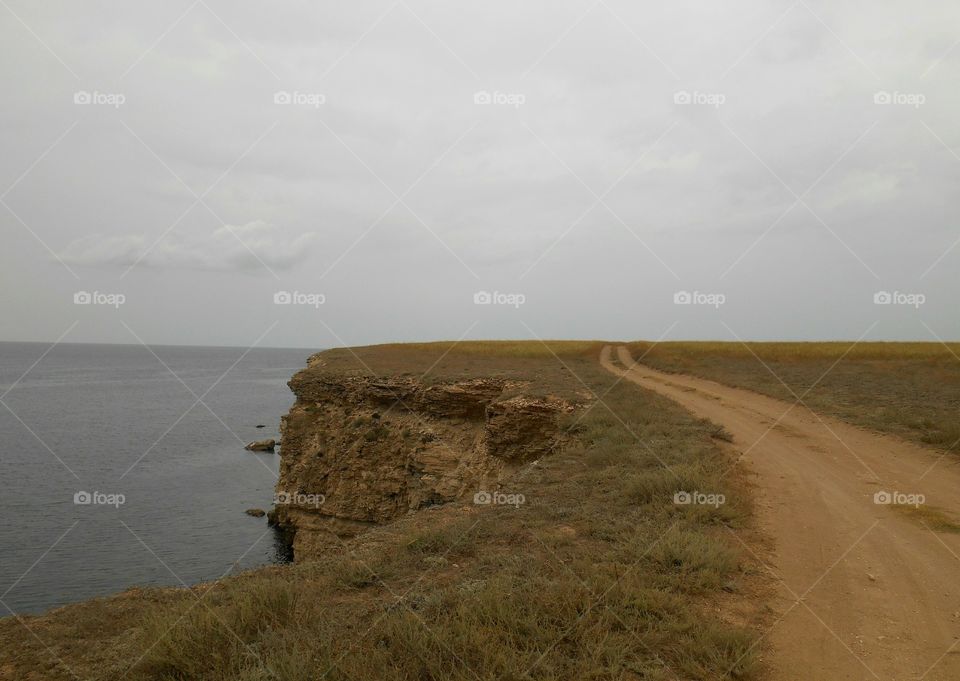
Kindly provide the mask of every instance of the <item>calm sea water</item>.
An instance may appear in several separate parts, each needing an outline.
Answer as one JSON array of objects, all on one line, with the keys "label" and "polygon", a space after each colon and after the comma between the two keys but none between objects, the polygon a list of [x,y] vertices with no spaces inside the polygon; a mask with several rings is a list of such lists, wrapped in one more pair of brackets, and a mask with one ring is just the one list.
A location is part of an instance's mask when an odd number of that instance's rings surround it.
[{"label": "calm sea water", "polygon": [[[244,451],[243,442],[278,436],[279,420],[294,401],[285,381],[305,364],[309,350],[253,349],[244,356],[244,348],[153,347],[160,360],[142,346],[60,344],[31,368],[50,346],[30,343],[0,343],[0,430],[0,602],[0,615],[35,612],[138,585],[181,585],[219,577],[228,572],[286,560],[286,551],[266,520],[245,515],[246,508],[270,508],[280,455]],[[98,495],[91,504],[74,503],[79,492]]]}]

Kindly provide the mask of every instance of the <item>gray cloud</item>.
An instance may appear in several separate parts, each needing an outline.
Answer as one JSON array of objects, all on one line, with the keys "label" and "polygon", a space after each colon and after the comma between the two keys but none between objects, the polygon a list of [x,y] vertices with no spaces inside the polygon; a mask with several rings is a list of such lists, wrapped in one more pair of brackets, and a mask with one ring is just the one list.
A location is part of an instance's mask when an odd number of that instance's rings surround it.
[{"label": "gray cloud", "polygon": [[55,257],[69,265],[128,268],[136,266],[177,269],[232,270],[255,270],[265,266],[277,269],[289,268],[302,261],[309,255],[308,247],[316,241],[316,233],[304,233],[291,240],[284,240],[277,233],[277,227],[261,221],[255,221],[239,226],[225,225],[208,233],[198,235],[172,232],[158,241],[142,234],[114,236],[92,235],[73,241]]},{"label": "gray cloud", "polygon": [[[877,321],[870,337],[923,339],[960,337],[955,301],[960,282],[957,241],[960,47],[950,29],[960,21],[960,4],[936,0],[917,7],[883,4],[863,8],[819,1],[780,6],[755,0],[719,4],[693,0],[652,6],[621,0],[592,5],[572,0],[454,4],[433,0],[297,3],[261,7],[218,0],[162,6],[143,1],[43,4],[9,0],[21,20],[0,21],[0,59],[17,66],[0,72],[0,180],[3,277],[0,316],[21,321],[7,332],[11,339],[57,338],[77,310],[62,303],[79,287],[125,291],[124,319],[151,341],[244,345],[279,320],[265,344],[322,346],[334,343],[459,337],[472,323],[476,337],[574,336],[655,338],[676,323],[670,337],[732,339],[730,327],[744,338],[856,338]],[[470,302],[479,289],[524,292],[528,301],[521,310],[479,309]],[[277,309],[270,302],[276,289],[323,292],[323,310]],[[874,307],[873,291],[923,291],[929,301],[921,310]],[[676,290],[721,291],[729,301],[720,311],[673,305]],[[80,324],[69,340],[129,341],[122,324]],[[122,106],[73,103],[80,90],[125,96]],[[322,105],[273,103],[277,91],[324,95]],[[479,90],[524,97],[521,105],[473,103]],[[925,97],[922,105],[874,103],[877,92]],[[222,228],[222,217],[248,247]]]}]

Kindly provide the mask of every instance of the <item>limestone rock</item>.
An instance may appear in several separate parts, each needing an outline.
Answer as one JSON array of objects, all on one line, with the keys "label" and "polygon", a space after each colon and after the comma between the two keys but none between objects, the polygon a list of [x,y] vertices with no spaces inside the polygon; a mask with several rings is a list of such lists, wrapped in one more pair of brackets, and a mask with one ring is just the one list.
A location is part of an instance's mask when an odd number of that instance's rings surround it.
[{"label": "limestone rock", "polygon": [[296,559],[306,558],[341,539],[424,508],[471,496],[479,489],[492,489],[519,466],[554,451],[563,439],[560,416],[574,407],[562,400],[516,396],[501,400],[505,389],[517,389],[499,378],[479,378],[428,385],[408,376],[375,377],[340,374],[328,370],[316,355],[289,383],[298,400],[281,422],[282,451],[277,490],[278,502],[268,517],[291,538]]}]

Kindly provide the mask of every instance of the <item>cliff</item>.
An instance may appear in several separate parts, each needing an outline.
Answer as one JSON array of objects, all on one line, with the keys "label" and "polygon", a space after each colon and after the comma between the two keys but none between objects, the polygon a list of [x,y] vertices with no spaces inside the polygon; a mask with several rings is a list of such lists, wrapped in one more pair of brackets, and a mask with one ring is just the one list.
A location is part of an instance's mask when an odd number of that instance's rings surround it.
[{"label": "cliff", "polygon": [[573,402],[557,396],[525,394],[529,383],[501,376],[448,379],[430,383],[411,375],[374,376],[370,371],[348,370],[320,352],[289,383],[297,401],[281,422],[282,441],[280,473],[271,521],[287,532],[297,560],[321,553],[332,542],[352,536],[373,525],[386,523],[419,509],[472,496],[479,491],[495,492],[500,481],[523,465],[554,451],[564,440],[559,418],[575,408]]}]

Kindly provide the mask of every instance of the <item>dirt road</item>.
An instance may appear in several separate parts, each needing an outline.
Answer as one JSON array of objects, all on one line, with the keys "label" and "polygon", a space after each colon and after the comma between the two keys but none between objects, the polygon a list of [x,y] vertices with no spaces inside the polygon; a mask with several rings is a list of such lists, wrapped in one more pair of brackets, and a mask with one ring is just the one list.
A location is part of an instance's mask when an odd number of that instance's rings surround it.
[{"label": "dirt road", "polygon": [[[694,413],[722,425],[733,435],[735,447],[744,453],[740,463],[756,476],[760,525],[776,541],[773,556],[762,556],[778,581],[778,600],[773,605],[776,623],[765,636],[776,681],[907,680],[960,681],[960,534],[928,529],[933,518],[928,509],[939,508],[955,520],[960,518],[960,465],[953,459],[888,436],[875,434],[779,400],[694,377],[661,372],[634,362],[625,347],[605,347],[600,360],[605,368],[679,403]],[[877,492],[925,495],[924,515],[906,510],[911,506],[877,503]]]}]

